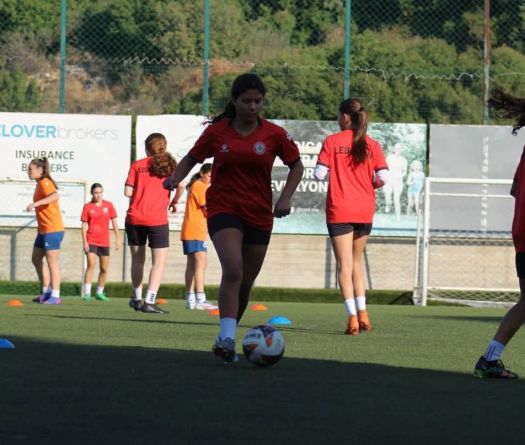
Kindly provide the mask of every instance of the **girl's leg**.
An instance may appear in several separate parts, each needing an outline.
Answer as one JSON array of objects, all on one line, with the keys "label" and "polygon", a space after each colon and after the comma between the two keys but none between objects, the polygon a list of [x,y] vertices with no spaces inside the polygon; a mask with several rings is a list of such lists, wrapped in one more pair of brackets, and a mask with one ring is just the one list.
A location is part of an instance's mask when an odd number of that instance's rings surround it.
[{"label": "girl's leg", "polygon": [[109,299],[104,292],[105,284],[107,280],[108,271],[109,267],[110,258],[107,254],[107,256],[99,256],[99,267],[100,269],[98,278],[97,283],[96,295],[95,296],[97,300],[105,301],[109,301]]},{"label": "girl's leg", "polygon": [[54,298],[58,299],[60,296],[60,291],[61,279],[59,263],[59,257],[60,249],[54,250],[49,250],[45,252],[46,259],[49,267],[50,276],[50,280],[51,294],[52,299],[48,300],[47,302],[51,301]]},{"label": "girl's leg", "polygon": [[521,294],[519,300],[507,313],[500,324],[495,336],[494,340],[504,345],[508,343],[519,329],[525,321],[525,278],[520,278],[519,281]]},{"label": "girl's leg", "polygon": [[156,294],[157,293],[161,283],[165,267],[167,260],[169,248],[165,247],[165,248],[151,248],[152,260],[152,265],[149,276],[148,289],[149,290]]},{"label": "girl's leg", "polygon": [[369,236],[367,235],[358,235],[354,234],[353,247],[353,266],[352,277],[354,289],[359,326],[360,331],[367,331],[371,329],[371,325],[366,310],[366,289],[365,276],[363,264],[363,255]]},{"label": "girl's leg", "polygon": [[359,326],[357,318],[357,313],[354,295],[355,294],[353,282],[353,239],[354,233],[352,232],[347,234],[330,237],[337,264],[338,281],[344,301],[346,313],[348,318],[347,328],[344,334],[351,335],[358,335],[359,331]]},{"label": "girl's leg", "polygon": [[44,249],[35,247],[34,246],[32,256],[32,262],[34,266],[40,282],[42,288],[49,288],[50,282],[49,269],[44,267],[43,260],[46,254]]},{"label": "girl's leg", "polygon": [[196,305],[195,292],[195,282],[194,278],[195,270],[195,252],[190,254],[186,255],[185,283],[186,303],[186,309],[195,309]]},{"label": "girl's leg", "polygon": [[262,267],[268,247],[268,245],[257,245],[253,244],[249,245],[245,244],[242,249],[243,267],[243,272],[241,284],[239,292],[239,304],[237,316],[237,322],[239,322],[243,315],[248,305],[250,293],[254,283]]},{"label": "girl's leg", "polygon": [[91,298],[91,288],[94,269],[96,261],[96,255],[90,251],[86,256],[87,264],[84,276],[84,281],[83,298],[87,300]]},{"label": "girl's leg", "polygon": [[205,284],[205,273],[207,266],[207,252],[199,251],[200,252],[195,252],[194,257],[194,277],[195,293],[204,293]]},{"label": "girl's leg", "polygon": [[131,261],[131,279],[133,288],[135,289],[142,285],[143,280],[145,257],[145,245],[139,246],[134,245],[130,245]]}]

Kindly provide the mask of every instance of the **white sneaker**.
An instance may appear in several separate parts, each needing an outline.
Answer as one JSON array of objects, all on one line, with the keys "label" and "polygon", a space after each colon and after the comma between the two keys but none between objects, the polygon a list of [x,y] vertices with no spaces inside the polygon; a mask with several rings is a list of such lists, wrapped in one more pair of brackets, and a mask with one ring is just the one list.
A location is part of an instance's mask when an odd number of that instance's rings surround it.
[{"label": "white sneaker", "polygon": [[195,301],[191,301],[187,300],[185,305],[186,309],[191,310],[197,309],[196,308],[196,303]]},{"label": "white sneaker", "polygon": [[200,310],[211,310],[218,309],[218,306],[211,303],[205,300],[206,301],[201,302],[197,302],[195,306],[195,309]]}]

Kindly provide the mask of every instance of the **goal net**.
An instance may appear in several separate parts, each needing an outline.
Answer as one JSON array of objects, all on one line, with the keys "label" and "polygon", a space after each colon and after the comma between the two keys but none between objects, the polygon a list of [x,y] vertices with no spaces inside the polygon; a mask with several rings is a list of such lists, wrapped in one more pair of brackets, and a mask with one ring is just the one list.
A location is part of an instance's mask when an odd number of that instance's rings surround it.
[{"label": "goal net", "polygon": [[[23,282],[33,282],[37,280],[36,273],[31,261],[33,245],[37,232],[37,223],[35,213],[26,211],[27,205],[33,201],[33,195],[35,188],[35,182],[24,179],[0,178],[0,196],[2,196],[2,206],[0,210],[0,254],[4,260],[0,264],[0,281],[11,281],[12,294],[26,294],[35,290],[33,286],[28,289],[29,285]],[[57,181],[60,207],[66,229],[79,229],[81,212],[87,196],[86,182],[74,181]],[[82,282],[82,277],[84,266],[84,256],[82,250],[81,238],[77,235],[79,231],[68,232],[62,244],[60,259],[62,277],[62,281],[74,281]]]},{"label": "goal net", "polygon": [[513,304],[519,297],[519,289],[514,264],[515,254],[511,236],[511,229],[514,201],[509,192],[512,180],[491,179],[433,178],[429,176],[426,180],[422,203],[419,214],[416,247],[416,261],[413,299],[415,304],[425,305],[429,302],[437,300],[475,306],[504,306]]}]

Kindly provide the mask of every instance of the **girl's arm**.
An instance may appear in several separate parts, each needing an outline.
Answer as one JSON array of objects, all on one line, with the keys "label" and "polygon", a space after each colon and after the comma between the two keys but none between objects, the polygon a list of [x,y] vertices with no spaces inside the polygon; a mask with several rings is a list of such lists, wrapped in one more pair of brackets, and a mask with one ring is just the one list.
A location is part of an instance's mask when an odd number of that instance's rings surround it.
[{"label": "girl's arm", "polygon": [[185,155],[178,164],[174,172],[171,176],[164,180],[163,184],[164,188],[171,190],[177,188],[184,178],[189,174],[191,170],[197,163],[197,161],[188,155]]},{"label": "girl's arm", "polygon": [[29,204],[28,205],[26,209],[28,212],[33,210],[34,208],[49,204],[54,202],[58,200],[59,196],[57,192],[53,192],[47,196],[37,201],[33,202]]},{"label": "girl's arm", "polygon": [[117,218],[112,218],[111,221],[113,230],[115,234],[116,242],[115,249],[118,251],[121,245],[121,238],[118,226]]},{"label": "girl's arm", "polygon": [[124,194],[126,197],[131,198],[131,197],[133,193],[133,187],[129,186],[130,185],[125,185]]},{"label": "girl's arm", "polygon": [[176,213],[177,208],[176,206],[182,195],[184,191],[184,185],[181,181],[177,186],[174,197],[170,203],[168,208],[171,213]]},{"label": "girl's arm", "polygon": [[302,178],[304,168],[302,163],[300,160],[293,164],[290,168],[285,185],[282,191],[281,195],[277,201],[274,207],[274,216],[278,218],[286,216],[290,213],[291,207],[291,200],[292,196],[300,182]]},{"label": "girl's arm", "polygon": [[81,230],[84,248],[84,250],[86,254],[89,253],[89,245],[87,239],[87,235],[88,227],[89,227],[87,222],[83,221],[82,223]]}]

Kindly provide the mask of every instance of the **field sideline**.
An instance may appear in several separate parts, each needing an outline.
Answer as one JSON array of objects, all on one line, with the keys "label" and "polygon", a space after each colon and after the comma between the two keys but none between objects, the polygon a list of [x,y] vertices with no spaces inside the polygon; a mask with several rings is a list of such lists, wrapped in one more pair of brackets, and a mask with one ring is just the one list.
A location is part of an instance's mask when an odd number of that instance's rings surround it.
[{"label": "field sideline", "polygon": [[[239,363],[224,366],[209,351],[217,331],[218,318],[201,311],[186,311],[182,300],[171,300],[163,307],[171,311],[167,316],[131,312],[125,299],[114,299],[110,303],[86,302],[67,296],[59,307],[32,304],[29,297],[0,296],[0,338],[7,338],[16,345],[16,350],[0,350],[0,414],[0,444],[145,444],[243,444],[247,443],[358,444],[467,444],[490,440],[522,444],[525,431],[522,414],[525,391],[525,333],[519,332],[503,356],[505,363],[524,378],[517,381],[484,381],[472,378],[472,369],[506,310],[457,307],[369,306],[374,329],[357,337],[344,336],[344,306],[334,304],[265,302],[268,312],[248,311],[240,326],[238,342],[247,329],[276,315],[286,315],[293,323],[282,328],[286,341],[285,357],[274,368],[258,369],[241,358]],[[10,298],[23,300],[24,307],[5,306]]]}]

